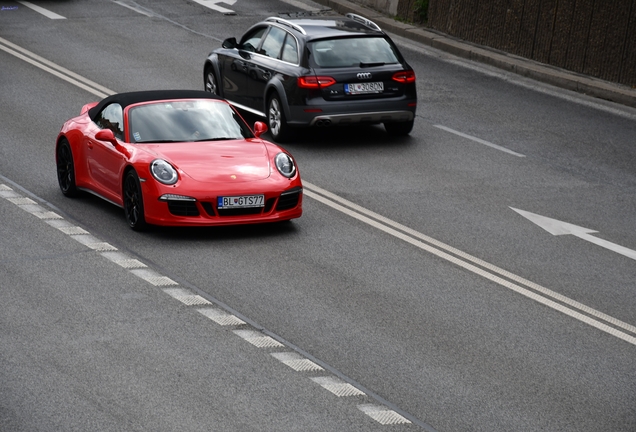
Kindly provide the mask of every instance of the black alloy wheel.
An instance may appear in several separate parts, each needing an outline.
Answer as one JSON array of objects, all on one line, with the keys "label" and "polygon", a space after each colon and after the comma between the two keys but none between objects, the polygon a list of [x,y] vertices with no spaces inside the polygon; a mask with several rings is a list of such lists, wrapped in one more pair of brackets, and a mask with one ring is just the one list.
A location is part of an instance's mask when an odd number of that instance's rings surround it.
[{"label": "black alloy wheel", "polygon": [[143,231],[147,226],[145,219],[142,192],[138,176],[134,170],[130,170],[125,176],[123,188],[124,197],[124,213],[129,225],[134,231]]},{"label": "black alloy wheel", "polygon": [[70,146],[67,140],[63,138],[58,145],[57,150],[57,174],[59,186],[63,194],[68,197],[75,197],[80,193],[76,186],[73,156]]}]

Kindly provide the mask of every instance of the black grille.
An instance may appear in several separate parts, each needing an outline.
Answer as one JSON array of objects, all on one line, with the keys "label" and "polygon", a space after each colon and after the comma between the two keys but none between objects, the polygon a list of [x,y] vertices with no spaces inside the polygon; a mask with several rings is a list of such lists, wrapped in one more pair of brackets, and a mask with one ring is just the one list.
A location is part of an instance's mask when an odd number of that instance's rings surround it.
[{"label": "black grille", "polygon": [[271,211],[276,200],[275,198],[271,198],[267,200],[264,209],[264,213],[268,213]]},{"label": "black grille", "polygon": [[298,204],[302,190],[301,188],[296,188],[281,194],[276,207],[277,211],[287,210],[296,207]]},{"label": "black grille", "polygon": [[168,203],[168,208],[170,212],[174,215],[179,216],[198,216],[200,214],[195,202],[191,201],[177,201],[170,200]]},{"label": "black grille", "polygon": [[212,203],[208,202],[201,202],[201,204],[202,206],[209,216],[216,216]]}]

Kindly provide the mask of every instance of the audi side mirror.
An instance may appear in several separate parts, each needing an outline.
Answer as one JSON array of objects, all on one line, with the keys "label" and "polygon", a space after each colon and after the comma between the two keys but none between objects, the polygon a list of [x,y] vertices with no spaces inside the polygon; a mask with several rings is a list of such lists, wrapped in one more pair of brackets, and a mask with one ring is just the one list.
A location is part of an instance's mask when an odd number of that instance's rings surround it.
[{"label": "audi side mirror", "polygon": [[232,49],[237,47],[237,42],[235,37],[230,37],[232,38],[225,39],[222,43],[222,47],[228,49]]}]

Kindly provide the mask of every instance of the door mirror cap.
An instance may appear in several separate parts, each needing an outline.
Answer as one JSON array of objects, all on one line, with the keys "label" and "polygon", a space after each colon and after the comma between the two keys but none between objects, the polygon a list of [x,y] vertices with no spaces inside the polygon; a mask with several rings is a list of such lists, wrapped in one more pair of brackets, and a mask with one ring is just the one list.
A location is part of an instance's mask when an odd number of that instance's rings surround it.
[{"label": "door mirror cap", "polygon": [[225,39],[222,43],[222,47],[228,49],[232,49],[237,47],[237,42],[235,37]]},{"label": "door mirror cap", "polygon": [[262,134],[266,133],[268,129],[267,125],[263,122],[259,121],[256,121],[254,125],[254,133],[257,138],[261,136]]},{"label": "door mirror cap", "polygon": [[112,130],[108,129],[103,129],[96,133],[95,137],[97,140],[109,142],[114,146],[117,146],[117,141]]}]

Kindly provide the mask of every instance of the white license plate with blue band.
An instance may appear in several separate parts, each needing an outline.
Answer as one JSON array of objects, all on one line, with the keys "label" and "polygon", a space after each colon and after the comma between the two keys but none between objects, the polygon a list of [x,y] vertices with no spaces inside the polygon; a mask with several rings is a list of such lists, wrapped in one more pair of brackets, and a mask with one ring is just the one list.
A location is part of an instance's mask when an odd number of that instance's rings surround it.
[{"label": "white license plate with blue band", "polygon": [[247,196],[232,196],[218,197],[217,202],[217,206],[219,209],[238,208],[264,207],[264,195],[249,195]]},{"label": "white license plate with blue band", "polygon": [[366,83],[344,84],[345,94],[360,94],[375,93],[379,93],[383,92],[384,88],[383,86],[383,82],[370,82]]}]

